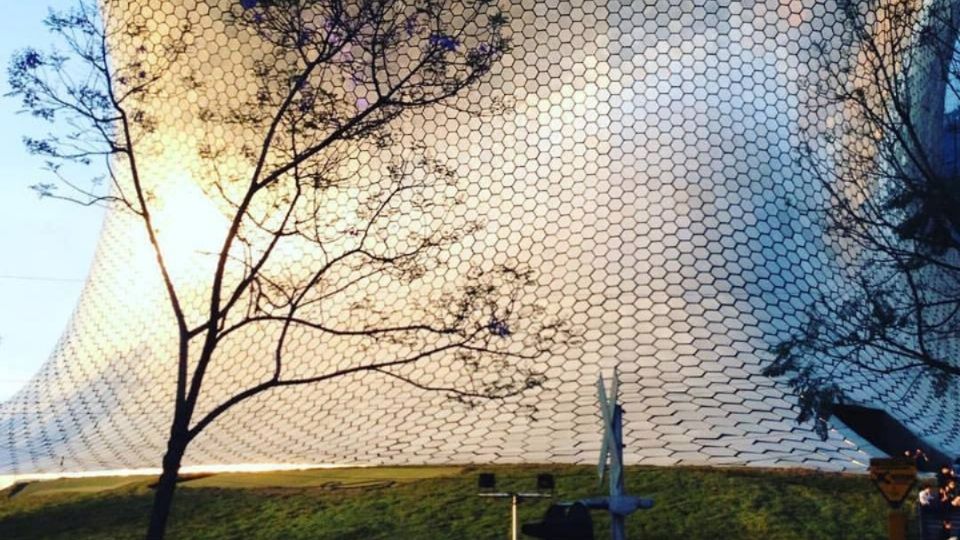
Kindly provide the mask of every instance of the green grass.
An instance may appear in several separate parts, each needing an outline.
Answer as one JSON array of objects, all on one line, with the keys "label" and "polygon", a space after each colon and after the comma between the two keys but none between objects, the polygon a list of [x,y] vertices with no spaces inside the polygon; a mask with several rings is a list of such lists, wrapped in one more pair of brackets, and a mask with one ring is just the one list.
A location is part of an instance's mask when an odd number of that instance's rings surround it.
[{"label": "green grass", "polygon": [[[186,481],[177,492],[169,538],[198,539],[236,538],[241,539],[501,539],[507,536],[509,502],[481,499],[475,496],[476,467],[395,467],[360,469],[325,469],[269,473],[220,474]],[[655,498],[656,508],[628,517],[629,538],[649,540],[746,539],[780,540],[885,539],[886,506],[867,477],[806,472],[730,469],[630,467],[626,476],[630,493]],[[34,483],[10,498],[10,490],[0,493],[0,539],[79,539],[136,538],[142,535],[151,502],[148,477],[56,480]],[[500,489],[532,490],[538,472],[556,473],[558,501],[601,495],[593,467],[547,466],[481,467],[496,472]],[[521,505],[521,521],[538,521],[549,503],[528,502]],[[602,513],[593,513],[597,538],[608,537],[607,521]]]},{"label": "green grass", "polygon": [[186,482],[181,485],[191,488],[316,488],[339,489],[368,489],[412,482],[425,479],[456,475],[461,473],[462,467],[373,467],[369,468],[340,468],[262,473],[229,473],[207,476]]},{"label": "green grass", "polygon": [[[17,492],[15,497],[21,500],[26,498],[59,495],[86,494],[115,490],[125,487],[147,483],[154,480],[154,477],[138,476],[129,477],[108,477],[63,479],[39,482],[31,482]],[[4,512],[0,509],[0,515]]]}]

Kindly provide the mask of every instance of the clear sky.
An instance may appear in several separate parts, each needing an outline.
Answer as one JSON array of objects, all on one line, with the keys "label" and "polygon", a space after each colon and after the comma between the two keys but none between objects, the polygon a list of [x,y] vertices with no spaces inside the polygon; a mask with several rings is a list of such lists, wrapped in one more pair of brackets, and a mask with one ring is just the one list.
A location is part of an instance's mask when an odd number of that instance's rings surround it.
[{"label": "clear sky", "polygon": [[[19,105],[15,98],[0,97],[0,206],[0,402],[9,397],[36,372],[52,351],[73,310],[87,273],[102,221],[102,212],[57,201],[39,199],[27,186],[47,179],[40,169],[42,161],[26,153],[21,142],[24,133],[41,134],[48,129],[46,124],[17,113]],[[50,7],[61,8],[75,4],[75,0],[37,0],[23,1],[3,0],[3,14],[0,20],[0,93],[7,94],[6,67],[13,51],[26,45],[42,47],[50,40],[41,22]]]}]

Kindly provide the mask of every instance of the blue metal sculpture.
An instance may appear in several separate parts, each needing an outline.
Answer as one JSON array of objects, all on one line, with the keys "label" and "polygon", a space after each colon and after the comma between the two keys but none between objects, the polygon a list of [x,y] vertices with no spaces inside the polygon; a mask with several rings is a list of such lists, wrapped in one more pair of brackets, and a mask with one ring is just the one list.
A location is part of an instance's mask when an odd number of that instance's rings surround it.
[{"label": "blue metal sculpture", "polygon": [[598,376],[598,396],[604,424],[604,433],[598,470],[601,488],[609,464],[609,496],[581,501],[587,507],[593,509],[604,509],[609,512],[611,520],[611,536],[613,540],[626,540],[625,517],[639,509],[650,509],[655,501],[626,494],[624,479],[622,427],[623,408],[617,403],[619,380],[615,369],[609,395],[606,390],[602,374]]}]

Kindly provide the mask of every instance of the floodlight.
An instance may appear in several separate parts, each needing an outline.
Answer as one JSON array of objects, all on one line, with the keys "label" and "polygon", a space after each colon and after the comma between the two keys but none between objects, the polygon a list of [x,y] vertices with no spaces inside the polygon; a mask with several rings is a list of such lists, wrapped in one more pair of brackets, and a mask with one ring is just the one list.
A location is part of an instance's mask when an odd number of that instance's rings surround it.
[{"label": "floodlight", "polygon": [[553,474],[543,473],[537,475],[537,489],[540,490],[553,491],[555,488],[555,480]]},{"label": "floodlight", "polygon": [[480,473],[478,479],[478,488],[483,489],[494,489],[496,486],[496,477],[494,473]]}]

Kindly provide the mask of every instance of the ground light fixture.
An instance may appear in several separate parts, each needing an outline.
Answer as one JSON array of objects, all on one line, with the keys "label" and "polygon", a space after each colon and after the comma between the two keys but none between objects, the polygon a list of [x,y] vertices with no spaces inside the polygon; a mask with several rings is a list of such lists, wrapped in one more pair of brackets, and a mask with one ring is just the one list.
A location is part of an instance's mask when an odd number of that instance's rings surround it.
[{"label": "ground light fixture", "polygon": [[492,473],[479,473],[478,480],[478,496],[488,498],[509,498],[511,502],[511,512],[510,535],[511,540],[519,540],[518,504],[524,500],[552,498],[555,485],[553,474],[538,474],[537,479],[537,491],[530,492],[496,491],[496,475]]}]

